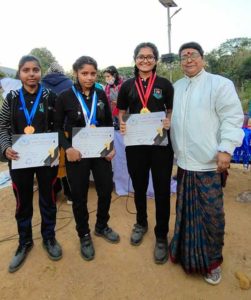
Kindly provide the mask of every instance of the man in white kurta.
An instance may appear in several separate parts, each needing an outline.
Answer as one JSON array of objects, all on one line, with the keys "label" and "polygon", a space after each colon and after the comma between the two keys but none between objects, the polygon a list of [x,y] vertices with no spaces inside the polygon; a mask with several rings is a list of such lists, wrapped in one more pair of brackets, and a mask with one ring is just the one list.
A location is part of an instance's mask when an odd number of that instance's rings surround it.
[{"label": "man in white kurta", "polygon": [[179,52],[181,67],[186,76],[175,83],[174,102],[171,125],[171,131],[172,143],[177,160],[178,170],[178,179],[177,202],[175,232],[170,247],[170,254],[173,261],[180,262],[187,273],[196,272],[202,274],[207,282],[214,285],[219,283],[221,279],[222,250],[224,241],[224,229],[225,223],[223,205],[223,196],[221,182],[222,174],[229,168],[231,157],[236,146],[241,146],[244,134],[242,129],[243,115],[241,104],[233,84],[229,79],[206,72],[204,68],[203,49],[198,43],[191,42],[181,45]]}]

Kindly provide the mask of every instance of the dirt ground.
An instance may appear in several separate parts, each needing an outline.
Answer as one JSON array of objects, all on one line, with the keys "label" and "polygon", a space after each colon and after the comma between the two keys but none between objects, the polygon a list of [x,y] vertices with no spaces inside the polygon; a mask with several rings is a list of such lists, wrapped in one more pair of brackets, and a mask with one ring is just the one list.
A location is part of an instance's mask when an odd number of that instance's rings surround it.
[{"label": "dirt ground", "polygon": [[[125,299],[130,300],[201,299],[251,299],[251,290],[241,290],[237,280],[233,274],[237,271],[245,272],[251,279],[251,203],[242,203],[235,201],[238,194],[251,188],[251,172],[244,172],[242,166],[232,165],[225,193],[226,232],[225,239],[223,271],[223,279],[221,284],[217,286],[210,286],[198,275],[186,275],[179,265],[172,264],[169,260],[165,265],[156,265],[153,260],[154,236],[153,232],[154,222],[154,199],[148,200],[149,230],[141,246],[137,247],[129,245],[129,238],[132,226],[135,221],[133,198],[129,197],[119,197],[114,193],[110,212],[111,216],[110,225],[121,234],[121,242],[115,245],[108,243],[100,237],[93,236],[96,253],[94,261],[87,262],[82,259],[79,252],[79,241],[76,234],[74,221],[72,215],[71,206],[67,204],[63,196],[59,198],[58,205],[57,238],[63,248],[63,259],[56,262],[49,260],[41,245],[40,226],[40,217],[37,202],[38,191],[34,195],[34,205],[33,232],[35,245],[22,268],[14,274],[8,274],[8,264],[17,246],[16,224],[14,216],[15,208],[15,201],[10,187],[0,190],[0,282],[0,299],[18,299],[86,300],[114,300]],[[95,223],[96,196],[94,188],[92,186],[89,197],[90,224],[92,231]],[[173,234],[175,215],[175,196],[173,194],[171,215],[169,241]],[[0,164],[0,172],[7,168],[6,164]]]}]

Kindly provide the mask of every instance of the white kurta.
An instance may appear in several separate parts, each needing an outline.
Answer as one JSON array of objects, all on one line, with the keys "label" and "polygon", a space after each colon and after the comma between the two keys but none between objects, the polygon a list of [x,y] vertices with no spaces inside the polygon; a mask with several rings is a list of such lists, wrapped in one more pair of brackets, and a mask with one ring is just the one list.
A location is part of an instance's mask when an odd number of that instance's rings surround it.
[{"label": "white kurta", "polygon": [[241,104],[232,81],[221,76],[208,73],[204,69],[196,76],[191,78],[187,77],[182,78],[175,83],[174,102],[171,125],[171,133],[172,143],[177,160],[178,166],[186,170],[195,171],[208,171],[217,169],[216,158],[218,151],[225,151],[232,154],[235,148],[241,145],[244,135],[242,128],[243,120],[243,112]]}]

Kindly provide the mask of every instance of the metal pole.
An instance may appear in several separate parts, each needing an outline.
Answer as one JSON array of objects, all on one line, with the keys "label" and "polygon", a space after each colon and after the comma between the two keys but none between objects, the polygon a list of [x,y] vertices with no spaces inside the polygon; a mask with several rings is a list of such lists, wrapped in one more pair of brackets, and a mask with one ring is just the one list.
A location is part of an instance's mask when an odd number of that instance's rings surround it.
[{"label": "metal pole", "polygon": [[171,21],[170,12],[170,8],[168,5],[167,9],[168,25],[168,41],[169,49],[169,53],[171,53]]},{"label": "metal pole", "polygon": [[[169,54],[171,54],[171,21],[170,12],[170,8],[168,5],[167,10],[168,26],[168,40]],[[170,73],[169,80],[170,78],[170,82],[172,82],[172,61],[170,64],[170,70],[169,68]]]}]

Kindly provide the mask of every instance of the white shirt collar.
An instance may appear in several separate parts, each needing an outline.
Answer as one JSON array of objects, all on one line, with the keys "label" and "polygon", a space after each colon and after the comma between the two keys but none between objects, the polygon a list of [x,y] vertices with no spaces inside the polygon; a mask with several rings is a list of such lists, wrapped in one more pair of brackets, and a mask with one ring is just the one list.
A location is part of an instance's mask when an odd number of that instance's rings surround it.
[{"label": "white shirt collar", "polygon": [[201,70],[201,71],[194,76],[192,77],[188,77],[190,76],[184,75],[184,77],[190,82],[194,82],[198,81],[203,74],[205,74],[205,72],[206,72],[204,68]]}]

